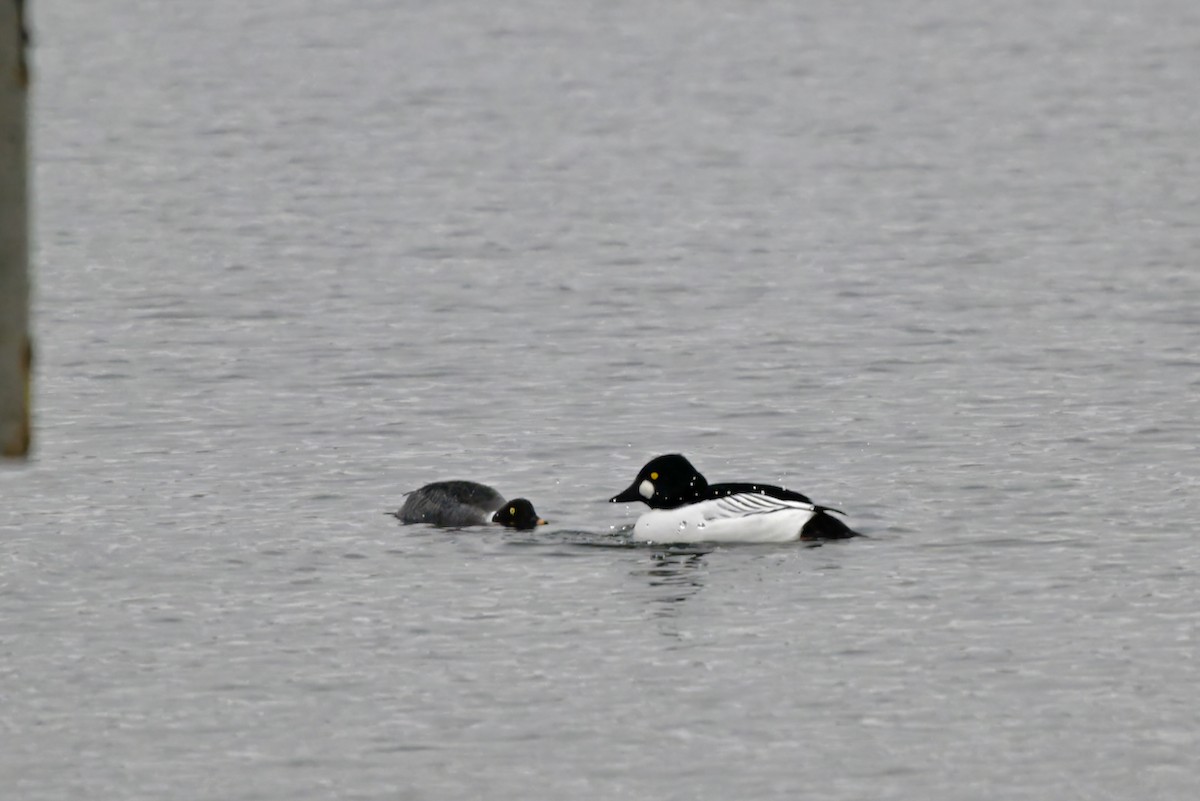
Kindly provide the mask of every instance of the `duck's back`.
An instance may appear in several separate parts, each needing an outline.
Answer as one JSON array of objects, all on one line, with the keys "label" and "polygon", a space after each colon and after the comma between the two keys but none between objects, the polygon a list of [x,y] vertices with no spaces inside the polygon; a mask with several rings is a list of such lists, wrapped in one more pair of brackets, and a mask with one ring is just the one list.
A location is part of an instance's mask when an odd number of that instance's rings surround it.
[{"label": "duck's back", "polygon": [[504,497],[490,487],[471,481],[445,481],[428,484],[408,494],[404,503],[396,515],[403,523],[426,523],[431,525],[453,527],[479,525],[489,522],[494,512],[505,503]]}]

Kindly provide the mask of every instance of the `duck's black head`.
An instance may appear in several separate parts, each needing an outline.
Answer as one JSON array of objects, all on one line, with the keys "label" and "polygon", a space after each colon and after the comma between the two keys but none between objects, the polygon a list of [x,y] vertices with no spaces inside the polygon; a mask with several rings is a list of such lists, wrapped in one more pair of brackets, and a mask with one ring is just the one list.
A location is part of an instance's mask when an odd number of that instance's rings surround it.
[{"label": "duck's black head", "polygon": [[700,499],[708,486],[707,481],[684,456],[677,454],[657,456],[643,467],[633,482],[627,489],[610,499],[610,503],[642,501],[652,508],[659,509],[674,508]]},{"label": "duck's black head", "polygon": [[509,501],[494,514],[492,521],[517,530],[530,530],[540,525],[544,525],[548,522],[538,517],[531,502],[523,498],[516,498]]}]

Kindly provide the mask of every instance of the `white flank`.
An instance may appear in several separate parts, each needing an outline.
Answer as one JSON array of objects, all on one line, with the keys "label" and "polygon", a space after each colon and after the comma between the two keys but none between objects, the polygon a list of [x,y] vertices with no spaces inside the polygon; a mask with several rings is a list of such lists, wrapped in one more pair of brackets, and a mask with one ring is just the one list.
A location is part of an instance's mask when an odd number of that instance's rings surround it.
[{"label": "white flank", "polygon": [[759,494],[743,493],[666,510],[652,510],[641,515],[634,526],[633,537],[638,541],[664,543],[720,542],[729,543],[774,543],[798,540],[803,527],[815,514],[814,506],[802,502],[779,499]]}]

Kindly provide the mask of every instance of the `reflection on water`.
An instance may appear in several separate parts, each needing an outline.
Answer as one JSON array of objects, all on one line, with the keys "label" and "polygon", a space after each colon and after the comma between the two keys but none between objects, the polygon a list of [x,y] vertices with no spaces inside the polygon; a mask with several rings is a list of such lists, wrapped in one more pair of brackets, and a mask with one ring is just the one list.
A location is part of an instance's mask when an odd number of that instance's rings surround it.
[{"label": "reflection on water", "polygon": [[[703,587],[707,575],[708,565],[705,558],[713,549],[703,549],[695,545],[664,546],[652,546],[629,540],[625,535],[628,531],[618,532],[619,536],[576,530],[560,530],[543,534],[539,532],[504,532],[506,546],[536,547],[545,555],[571,556],[590,549],[612,549],[645,551],[649,561],[632,571],[632,575],[646,578],[651,592],[650,603],[663,605],[655,614],[673,614],[678,604],[693,596]],[[547,546],[567,546],[563,550]]]},{"label": "reflection on water", "polygon": [[633,572],[648,578],[648,586],[652,589],[651,602],[663,605],[656,610],[657,615],[672,615],[677,611],[678,605],[695,595],[704,587],[708,572],[708,565],[705,558],[710,551],[698,550],[694,548],[658,550],[651,553],[649,566]]}]

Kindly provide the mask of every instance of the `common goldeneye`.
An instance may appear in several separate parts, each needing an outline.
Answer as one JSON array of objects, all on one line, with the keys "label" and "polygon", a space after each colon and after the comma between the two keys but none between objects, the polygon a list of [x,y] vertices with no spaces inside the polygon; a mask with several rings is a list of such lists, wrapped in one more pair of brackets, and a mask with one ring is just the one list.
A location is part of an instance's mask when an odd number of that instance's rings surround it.
[{"label": "common goldeneye", "polygon": [[445,481],[431,483],[406,494],[406,500],[398,511],[388,513],[405,523],[423,523],[443,527],[460,527],[484,525],[491,521],[514,529],[528,530],[547,523],[536,514],[530,501],[520,497],[507,501],[494,488],[471,481]]},{"label": "common goldeneye", "polygon": [[859,535],[840,520],[828,514],[839,510],[817,505],[801,493],[774,486],[754,483],[709,483],[683,455],[670,454],[654,458],[645,465],[627,489],[609,500],[613,503],[642,501],[652,509],[639,517],[633,531],[634,538],[641,541],[667,543],[696,542],[742,542],[765,543],[801,540],[841,539]]}]

